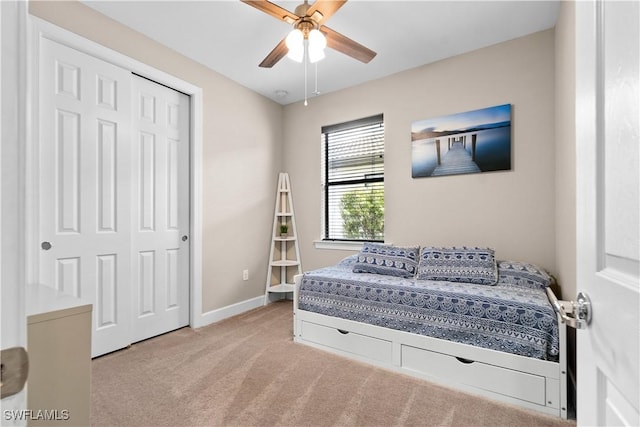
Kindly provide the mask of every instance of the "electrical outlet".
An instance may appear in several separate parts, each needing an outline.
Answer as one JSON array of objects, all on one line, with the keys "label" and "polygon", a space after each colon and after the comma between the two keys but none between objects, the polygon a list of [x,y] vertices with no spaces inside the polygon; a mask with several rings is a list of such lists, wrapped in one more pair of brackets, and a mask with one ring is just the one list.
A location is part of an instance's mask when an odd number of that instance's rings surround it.
[{"label": "electrical outlet", "polygon": [[249,278],[249,271],[248,269],[244,269],[242,275],[243,273],[243,281],[247,281]]}]

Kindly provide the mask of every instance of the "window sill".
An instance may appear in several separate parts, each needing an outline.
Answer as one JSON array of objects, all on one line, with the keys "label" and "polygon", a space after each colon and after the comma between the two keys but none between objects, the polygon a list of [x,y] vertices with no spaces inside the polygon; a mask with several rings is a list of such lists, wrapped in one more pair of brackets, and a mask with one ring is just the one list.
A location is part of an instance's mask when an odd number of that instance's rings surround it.
[{"label": "window sill", "polygon": [[[339,250],[352,251],[361,251],[364,241],[342,241],[320,240],[314,240],[314,247],[317,249]],[[388,242],[384,242],[384,244],[389,245],[393,243]],[[383,243],[382,241],[377,243]]]},{"label": "window sill", "polygon": [[316,249],[342,250],[349,251],[360,251],[362,248],[364,242],[348,241],[336,241],[318,240],[314,240],[314,245]]}]

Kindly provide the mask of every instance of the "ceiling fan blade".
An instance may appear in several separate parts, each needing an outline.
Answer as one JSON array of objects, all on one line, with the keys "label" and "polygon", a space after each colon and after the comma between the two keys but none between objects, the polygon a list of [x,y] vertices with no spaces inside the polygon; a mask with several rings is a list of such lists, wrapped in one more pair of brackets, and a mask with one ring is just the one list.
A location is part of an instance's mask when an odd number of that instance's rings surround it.
[{"label": "ceiling fan blade", "polygon": [[242,2],[251,6],[278,19],[293,25],[293,23],[300,18],[293,13],[275,4],[265,0],[241,0]]},{"label": "ceiling fan blade", "polygon": [[286,45],[286,37],[267,55],[259,65],[259,67],[266,68],[271,68],[288,53],[288,49]]},{"label": "ceiling fan blade", "polygon": [[369,63],[377,54],[377,53],[339,33],[325,26],[321,26],[320,31],[325,35],[327,42],[327,46],[356,59],[364,63]]},{"label": "ceiling fan blade", "polygon": [[[309,17],[313,17],[316,22],[321,25],[339,9],[345,4],[347,0],[316,0],[311,6],[308,10],[306,14]],[[321,16],[316,15],[315,18],[313,15],[319,12]]]}]

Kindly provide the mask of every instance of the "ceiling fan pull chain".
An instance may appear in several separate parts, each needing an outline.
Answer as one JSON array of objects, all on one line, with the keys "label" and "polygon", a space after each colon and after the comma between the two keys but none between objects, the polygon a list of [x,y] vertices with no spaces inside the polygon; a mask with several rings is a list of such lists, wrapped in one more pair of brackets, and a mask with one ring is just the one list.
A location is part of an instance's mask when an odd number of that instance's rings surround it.
[{"label": "ceiling fan pull chain", "polygon": [[305,46],[304,65],[304,106],[308,106],[307,95],[307,85],[308,87],[307,80],[307,64],[308,60],[307,58],[308,54],[308,50],[306,44],[306,40],[305,42]]},{"label": "ceiling fan pull chain", "polygon": [[318,96],[320,93],[318,90],[318,62],[316,62],[315,65],[315,89],[313,93],[314,96]]}]

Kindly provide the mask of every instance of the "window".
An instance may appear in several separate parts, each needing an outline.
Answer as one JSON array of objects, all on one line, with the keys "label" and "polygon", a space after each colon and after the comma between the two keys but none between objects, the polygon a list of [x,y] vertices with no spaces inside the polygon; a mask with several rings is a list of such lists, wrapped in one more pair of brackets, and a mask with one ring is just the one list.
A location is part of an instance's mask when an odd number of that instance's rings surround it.
[{"label": "window", "polygon": [[323,209],[324,227],[323,240],[384,241],[384,131],[383,114],[335,125],[322,127],[323,175]]}]

